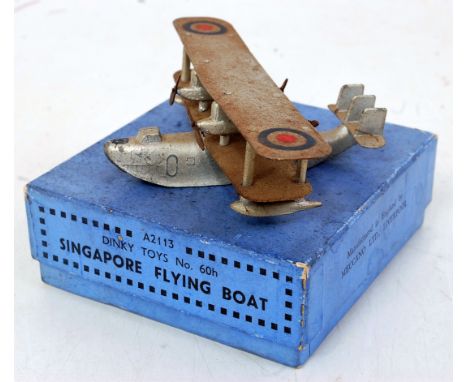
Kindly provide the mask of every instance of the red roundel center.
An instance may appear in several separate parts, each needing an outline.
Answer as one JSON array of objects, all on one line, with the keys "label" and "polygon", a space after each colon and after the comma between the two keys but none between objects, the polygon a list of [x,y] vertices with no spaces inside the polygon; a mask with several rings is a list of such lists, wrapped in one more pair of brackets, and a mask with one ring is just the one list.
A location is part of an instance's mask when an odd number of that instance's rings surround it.
[{"label": "red roundel center", "polygon": [[215,26],[210,24],[204,23],[199,23],[194,25],[194,29],[201,31],[211,31],[215,29]]},{"label": "red roundel center", "polygon": [[294,143],[296,142],[298,138],[296,136],[286,133],[280,133],[282,134],[277,134],[276,137],[277,140],[283,143]]}]

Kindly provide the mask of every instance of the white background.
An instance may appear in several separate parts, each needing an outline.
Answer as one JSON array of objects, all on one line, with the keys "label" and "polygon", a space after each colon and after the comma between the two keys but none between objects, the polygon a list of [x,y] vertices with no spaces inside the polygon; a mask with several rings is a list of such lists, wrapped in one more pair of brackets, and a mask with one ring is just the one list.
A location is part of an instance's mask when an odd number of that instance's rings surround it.
[{"label": "white background", "polygon": [[[204,1],[84,1],[22,0],[15,3],[16,172],[15,261],[15,368],[17,381],[170,381],[174,380],[389,381],[447,381],[451,379],[452,347],[452,270],[451,75],[451,10],[449,1],[267,1],[208,2]],[[129,313],[63,292],[40,282],[38,265],[30,258],[22,193],[25,184],[167,98],[172,82],[171,73],[180,65],[181,45],[171,23],[174,18],[189,15],[208,15],[227,19],[234,25],[254,54],[277,83],[288,77],[287,95],[293,100],[324,107],[335,99],[342,83],[364,82],[368,92],[377,95],[377,105],[388,107],[388,121],[435,132],[440,137],[433,200],[427,211],[424,225],[327,338],[305,366],[295,370]]]}]

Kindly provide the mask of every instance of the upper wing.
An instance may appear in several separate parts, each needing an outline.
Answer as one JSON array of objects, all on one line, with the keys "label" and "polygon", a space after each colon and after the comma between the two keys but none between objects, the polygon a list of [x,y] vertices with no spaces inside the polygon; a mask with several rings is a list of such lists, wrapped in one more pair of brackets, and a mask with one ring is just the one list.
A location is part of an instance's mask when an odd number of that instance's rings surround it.
[{"label": "upper wing", "polygon": [[293,160],[322,158],[330,154],[331,148],[314,128],[299,112],[268,75],[253,56],[232,26],[224,20],[205,17],[177,18],[174,23],[176,29],[203,85],[211,96],[216,101],[245,138],[259,155],[271,159]]}]

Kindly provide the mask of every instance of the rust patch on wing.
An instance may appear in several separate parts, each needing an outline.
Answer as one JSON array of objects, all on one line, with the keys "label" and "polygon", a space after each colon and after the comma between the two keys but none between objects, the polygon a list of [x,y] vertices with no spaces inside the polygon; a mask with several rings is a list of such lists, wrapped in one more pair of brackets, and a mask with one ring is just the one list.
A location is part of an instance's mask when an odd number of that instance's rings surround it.
[{"label": "rust patch on wing", "polygon": [[[219,105],[245,138],[250,143],[257,154],[269,159],[284,160],[315,159],[327,156],[331,153],[331,148],[310,123],[306,120],[269,76],[248,49],[231,24],[219,19],[205,17],[177,18],[174,25],[180,37],[203,86]],[[289,140],[278,140],[268,133],[273,129],[284,129],[284,134],[289,134],[297,140],[302,140],[301,145]]]}]

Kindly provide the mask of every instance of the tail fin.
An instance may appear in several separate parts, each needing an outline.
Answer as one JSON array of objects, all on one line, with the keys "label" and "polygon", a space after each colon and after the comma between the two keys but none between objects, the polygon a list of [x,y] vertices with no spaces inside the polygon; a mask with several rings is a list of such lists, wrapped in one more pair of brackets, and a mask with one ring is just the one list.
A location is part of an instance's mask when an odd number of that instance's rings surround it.
[{"label": "tail fin", "polygon": [[364,147],[371,148],[377,148],[382,147],[385,143],[383,133],[387,111],[385,108],[375,108],[375,103],[376,97],[373,95],[364,95],[364,85],[344,85],[341,89],[338,98],[337,103],[333,105],[329,105],[329,109],[333,112],[348,129],[358,144]]},{"label": "tail fin", "polygon": [[346,84],[341,87],[336,104],[331,104],[327,107],[334,113],[338,115],[338,113],[342,114],[346,112],[349,108],[353,98],[364,94],[364,84]]},{"label": "tail fin", "polygon": [[355,122],[359,121],[364,110],[370,108],[374,108],[376,99],[375,95],[358,95],[353,98],[347,111],[343,122]]},{"label": "tail fin", "polygon": [[359,121],[353,122],[348,122],[346,125],[359,145],[368,148],[379,148],[385,145],[385,140],[383,136],[383,132],[384,128],[387,111],[385,108],[366,108],[362,113]]}]

